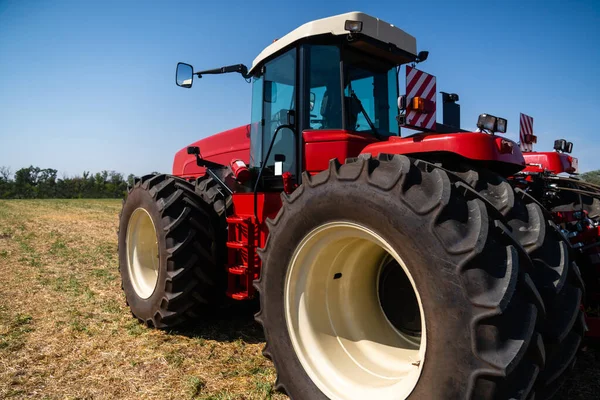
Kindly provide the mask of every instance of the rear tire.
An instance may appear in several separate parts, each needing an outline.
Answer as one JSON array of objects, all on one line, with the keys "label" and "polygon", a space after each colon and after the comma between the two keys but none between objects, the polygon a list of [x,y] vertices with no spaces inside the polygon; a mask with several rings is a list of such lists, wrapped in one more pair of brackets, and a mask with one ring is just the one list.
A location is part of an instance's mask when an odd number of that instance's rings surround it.
[{"label": "rear tire", "polygon": [[[207,307],[219,304],[224,294],[225,271],[222,267],[224,238],[219,237],[218,220],[215,213],[194,191],[194,185],[180,178],[162,174],[145,176],[135,183],[124,202],[120,217],[119,232],[119,268],[127,303],[135,317],[149,326],[166,329],[195,320]],[[154,227],[154,232],[140,236],[136,226],[150,227]],[[151,281],[149,269],[143,265],[149,265],[155,269],[156,276]],[[156,241],[154,246],[144,246],[144,242]],[[156,254],[147,255],[150,248],[156,248]],[[142,291],[137,282],[148,283]],[[136,270],[146,271],[140,278]],[[137,223],[141,216],[142,223]]]},{"label": "rear tire", "polygon": [[[260,293],[261,310],[255,319],[263,325],[267,343],[263,353],[274,362],[278,375],[276,388],[296,400],[307,399],[526,399],[544,362],[544,345],[536,329],[538,316],[544,312],[541,299],[527,272],[531,269],[530,261],[501,220],[500,214],[462,182],[453,182],[446,172],[429,164],[402,156],[381,155],[378,159],[363,157],[343,165],[332,159],[328,170],[312,177],[305,174],[302,185],[290,196],[282,195],[283,205],[274,221],[268,220],[269,236],[261,255],[263,267],[260,279],[255,284]],[[391,257],[403,267],[418,300],[421,324],[415,325],[414,311],[388,314],[383,308],[382,292],[377,288],[384,260],[378,263],[377,255]],[[414,363],[407,362],[401,355],[399,337],[411,334],[415,338]],[[397,291],[406,293],[407,286],[396,279]],[[377,297],[382,307],[370,306]],[[398,298],[411,298],[400,293]],[[423,336],[417,340],[419,329]]]},{"label": "rear tire", "polygon": [[547,317],[543,322],[541,330],[546,350],[546,364],[535,385],[536,399],[549,399],[560,387],[564,381],[563,376],[575,362],[575,358],[585,330],[585,324],[580,306],[582,298],[583,286],[578,267],[575,263],[570,261],[570,247],[556,226],[536,201],[520,189],[514,189],[505,179],[490,171],[482,169],[471,169],[465,165],[457,174],[497,208],[504,215],[514,235],[529,255],[535,266],[531,276],[544,301]]}]

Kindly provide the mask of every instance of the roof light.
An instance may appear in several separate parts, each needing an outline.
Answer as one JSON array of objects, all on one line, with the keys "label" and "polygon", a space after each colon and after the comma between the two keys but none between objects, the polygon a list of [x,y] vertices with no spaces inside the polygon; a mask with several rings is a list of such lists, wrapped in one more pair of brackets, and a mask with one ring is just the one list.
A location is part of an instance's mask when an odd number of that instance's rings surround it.
[{"label": "roof light", "polygon": [[346,20],[345,23],[345,27],[344,29],[352,33],[362,32],[363,21],[358,21]]}]

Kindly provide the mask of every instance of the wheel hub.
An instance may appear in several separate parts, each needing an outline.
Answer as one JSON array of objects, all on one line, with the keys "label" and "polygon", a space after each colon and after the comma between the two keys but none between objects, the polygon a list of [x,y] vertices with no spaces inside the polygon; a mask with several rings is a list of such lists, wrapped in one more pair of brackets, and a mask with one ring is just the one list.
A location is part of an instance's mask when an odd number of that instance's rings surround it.
[{"label": "wheel hub", "polygon": [[127,264],[130,280],[135,291],[138,296],[143,299],[149,298],[155,290],[158,281],[159,263],[159,257],[157,233],[151,217],[147,211],[143,208],[137,208],[132,214],[129,220],[127,228],[126,244],[127,250]]},{"label": "wheel hub", "polygon": [[381,306],[385,315],[391,324],[401,332],[411,336],[417,337],[421,337],[421,315],[417,298],[410,281],[396,260],[392,259],[386,262],[382,268],[379,280],[379,298]]},{"label": "wheel hub", "polygon": [[322,225],[308,234],[296,249],[288,268],[284,290],[285,316],[293,347],[304,369],[318,388],[332,400],[362,399],[395,400],[407,398],[416,385],[423,367],[425,354],[425,324],[420,299],[413,280],[404,263],[395,250],[378,234],[359,224],[339,221]]}]

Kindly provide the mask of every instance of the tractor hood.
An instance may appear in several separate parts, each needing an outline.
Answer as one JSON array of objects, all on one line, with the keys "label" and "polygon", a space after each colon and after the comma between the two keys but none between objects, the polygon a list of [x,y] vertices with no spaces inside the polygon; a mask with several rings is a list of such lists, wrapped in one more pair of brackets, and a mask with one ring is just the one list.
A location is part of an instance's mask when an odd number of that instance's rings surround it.
[{"label": "tractor hood", "polygon": [[245,125],[240,127],[225,131],[202,139],[186,146],[176,153],[174,160],[172,173],[176,176],[187,177],[196,177],[204,173],[205,168],[197,166],[195,156],[187,153],[187,147],[192,146],[197,146],[200,150],[200,156],[204,159],[220,164],[227,165],[233,160],[241,160],[248,164],[249,160],[250,138],[250,125]]}]

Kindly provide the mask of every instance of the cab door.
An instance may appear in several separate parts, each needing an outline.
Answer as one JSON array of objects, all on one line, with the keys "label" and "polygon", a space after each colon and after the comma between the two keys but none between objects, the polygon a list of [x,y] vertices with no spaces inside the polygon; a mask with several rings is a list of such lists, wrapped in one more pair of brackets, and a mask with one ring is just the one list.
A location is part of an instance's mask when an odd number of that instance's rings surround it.
[{"label": "cab door", "polygon": [[[294,132],[296,128],[296,98],[297,94],[296,61],[296,47],[279,56],[266,64],[263,77],[263,107],[262,111],[263,117],[262,154],[261,159],[266,156],[274,134],[278,127],[290,124],[294,126],[294,130],[283,128],[278,132],[268,159],[263,160],[267,168],[273,168],[273,172],[278,175],[284,172],[296,173],[296,138]],[[281,165],[274,160],[277,155],[278,159],[285,158]]]}]

